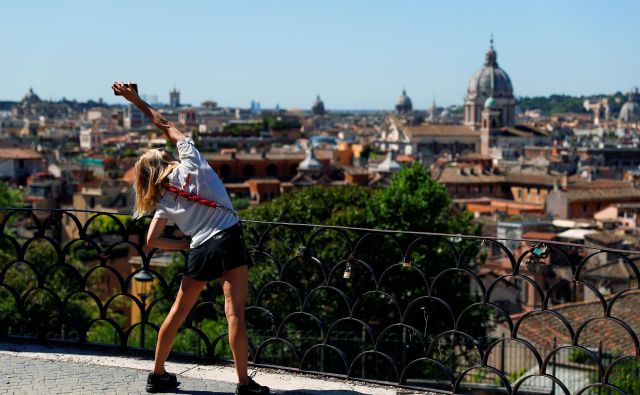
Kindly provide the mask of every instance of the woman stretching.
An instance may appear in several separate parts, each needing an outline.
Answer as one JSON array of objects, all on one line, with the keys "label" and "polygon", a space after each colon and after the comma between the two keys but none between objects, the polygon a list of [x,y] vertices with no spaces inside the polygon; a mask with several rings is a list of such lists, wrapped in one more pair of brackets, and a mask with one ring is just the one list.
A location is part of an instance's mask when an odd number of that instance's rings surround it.
[{"label": "woman stretching", "polygon": [[[269,394],[269,388],[258,384],[248,376],[248,341],[245,325],[244,310],[248,289],[248,267],[253,264],[245,247],[238,217],[232,209],[231,201],[220,179],[195,147],[193,141],[165,119],[159,112],[140,99],[136,91],[128,84],[116,82],[112,87],[116,94],[120,95],[137,107],[177,146],[180,161],[175,161],[168,151],[152,149],[143,154],[135,164],[135,206],[133,215],[135,219],[155,211],[146,239],[148,246],[168,250],[183,250],[189,248],[188,260],[174,304],[159,331],[153,371],[149,374],[146,388],[148,392],[159,392],[177,388],[176,375],[167,373],[164,366],[179,328],[196,302],[201,291],[209,280],[219,279],[224,293],[225,313],[228,324],[228,335],[238,377],[237,394]],[[183,233],[190,236],[190,241],[163,238],[162,233],[169,219],[173,220]],[[222,208],[212,208],[213,202]]]}]

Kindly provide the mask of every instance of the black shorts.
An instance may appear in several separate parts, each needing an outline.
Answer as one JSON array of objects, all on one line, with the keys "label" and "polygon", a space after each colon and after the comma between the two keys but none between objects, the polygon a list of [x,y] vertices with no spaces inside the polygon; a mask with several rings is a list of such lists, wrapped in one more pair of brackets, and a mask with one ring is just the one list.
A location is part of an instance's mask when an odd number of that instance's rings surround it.
[{"label": "black shorts", "polygon": [[242,266],[253,267],[253,262],[244,242],[240,223],[237,223],[232,226],[223,230],[211,237],[199,246],[190,250],[188,256],[187,264],[184,273],[191,278],[202,281],[209,281],[220,278],[224,272]]}]

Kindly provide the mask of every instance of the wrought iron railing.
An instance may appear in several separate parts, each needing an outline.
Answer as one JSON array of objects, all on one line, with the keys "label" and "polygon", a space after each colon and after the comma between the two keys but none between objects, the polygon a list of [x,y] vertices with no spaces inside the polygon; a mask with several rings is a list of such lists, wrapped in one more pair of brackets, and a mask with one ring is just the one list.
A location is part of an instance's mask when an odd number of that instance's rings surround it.
[{"label": "wrought iron railing", "polygon": [[[487,393],[640,393],[639,315],[640,277],[635,252],[611,249],[598,250],[575,244],[525,240],[500,240],[485,237],[252,221],[243,221],[245,237],[254,258],[246,312],[252,362],[258,364],[459,393],[480,389]],[[148,219],[133,221],[126,215],[78,210],[0,209],[0,337],[27,338],[86,344],[103,344],[124,350],[153,348],[156,333],[174,298],[187,252],[169,253],[145,247],[144,238]],[[230,359],[220,286],[211,281],[177,337],[174,350],[208,359]]]}]

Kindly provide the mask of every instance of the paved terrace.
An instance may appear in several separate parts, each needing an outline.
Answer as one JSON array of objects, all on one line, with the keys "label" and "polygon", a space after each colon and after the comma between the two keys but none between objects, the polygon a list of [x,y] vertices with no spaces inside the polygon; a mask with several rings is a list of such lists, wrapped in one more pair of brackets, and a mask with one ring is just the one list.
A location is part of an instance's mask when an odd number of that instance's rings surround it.
[{"label": "paved terrace", "polygon": [[[118,355],[113,353],[36,345],[28,345],[8,343],[0,343],[0,394],[114,394],[118,395],[145,394],[146,377],[152,366],[152,360]],[[418,392],[354,381],[292,373],[287,371],[259,368],[255,377],[261,384],[270,386],[273,394],[328,394],[347,395],[370,394],[433,394],[429,392]],[[232,366],[214,365],[180,362],[167,362],[167,370],[177,373],[181,384],[175,394],[233,394],[235,390],[235,373]]]}]

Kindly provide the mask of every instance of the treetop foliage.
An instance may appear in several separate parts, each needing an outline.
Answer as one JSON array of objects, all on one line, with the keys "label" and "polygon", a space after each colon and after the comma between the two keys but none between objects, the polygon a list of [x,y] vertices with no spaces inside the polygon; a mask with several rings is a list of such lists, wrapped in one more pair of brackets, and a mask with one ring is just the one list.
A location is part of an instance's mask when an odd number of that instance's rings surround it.
[{"label": "treetop foliage", "polygon": [[24,203],[22,193],[16,188],[12,187],[1,181],[0,182],[0,207],[10,208],[13,207],[23,207]]}]

